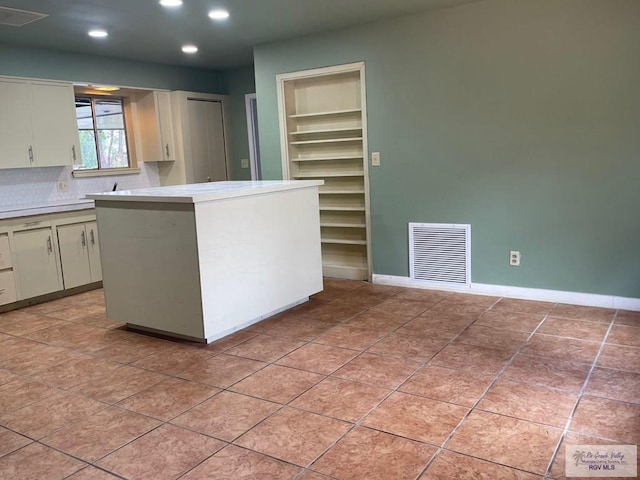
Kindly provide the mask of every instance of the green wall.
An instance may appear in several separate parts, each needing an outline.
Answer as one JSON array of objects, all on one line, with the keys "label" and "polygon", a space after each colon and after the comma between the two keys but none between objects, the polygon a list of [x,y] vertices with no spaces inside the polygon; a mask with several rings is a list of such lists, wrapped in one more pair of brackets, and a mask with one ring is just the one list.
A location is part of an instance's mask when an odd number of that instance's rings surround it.
[{"label": "green wall", "polygon": [[[369,150],[382,152],[382,167],[370,168],[372,235],[374,273],[408,276],[407,222],[471,223],[472,227],[472,282],[479,283],[640,297],[640,4],[634,0],[486,0],[465,5],[254,48],[263,171],[266,178],[281,178],[275,74],[357,61],[366,61]],[[521,267],[508,267],[508,250],[521,251]]]},{"label": "green wall", "polygon": [[0,75],[29,77],[92,83],[113,84],[134,87],[197,91],[205,93],[223,93],[222,75],[219,71],[196,68],[179,67],[104,57],[48,50],[0,45]]},{"label": "green wall", "polygon": [[233,180],[251,180],[251,175],[250,168],[241,168],[241,159],[249,159],[249,151],[247,125],[245,101],[245,95],[249,93],[255,93],[255,79],[253,66],[243,68],[223,71],[223,83],[224,91],[230,96],[231,110],[231,132],[233,148]]}]

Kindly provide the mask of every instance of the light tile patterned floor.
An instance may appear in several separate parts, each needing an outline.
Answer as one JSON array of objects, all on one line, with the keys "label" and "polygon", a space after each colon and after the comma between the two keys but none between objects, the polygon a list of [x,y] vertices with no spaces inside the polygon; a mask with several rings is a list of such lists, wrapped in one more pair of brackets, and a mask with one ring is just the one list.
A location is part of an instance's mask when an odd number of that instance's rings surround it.
[{"label": "light tile patterned floor", "polygon": [[309,302],[207,346],[141,335],[106,317],[101,289],[0,315],[0,479],[229,479],[300,480],[507,479],[564,478],[564,444],[640,444],[640,313],[374,285],[325,278],[325,290]]}]

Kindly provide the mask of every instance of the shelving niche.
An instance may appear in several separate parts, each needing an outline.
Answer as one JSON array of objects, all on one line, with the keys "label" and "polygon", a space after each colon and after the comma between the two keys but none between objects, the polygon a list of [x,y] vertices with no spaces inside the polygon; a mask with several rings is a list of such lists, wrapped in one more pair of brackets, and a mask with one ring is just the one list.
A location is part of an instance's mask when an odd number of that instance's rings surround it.
[{"label": "shelving niche", "polygon": [[331,277],[364,280],[370,279],[370,258],[369,213],[366,124],[366,107],[364,89],[364,64],[354,64],[278,75],[283,170],[285,179],[322,179],[325,183],[320,189],[320,211],[323,264],[323,275]]}]

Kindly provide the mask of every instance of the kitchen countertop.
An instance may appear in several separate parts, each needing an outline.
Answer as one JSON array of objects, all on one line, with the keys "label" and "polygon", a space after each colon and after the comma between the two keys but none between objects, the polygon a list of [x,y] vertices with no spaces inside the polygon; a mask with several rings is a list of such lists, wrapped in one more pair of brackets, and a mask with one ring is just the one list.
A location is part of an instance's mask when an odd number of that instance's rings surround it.
[{"label": "kitchen countertop", "polygon": [[82,199],[78,200],[65,200],[54,202],[16,205],[4,207],[0,207],[0,219],[8,219],[29,216],[80,210],[91,209],[95,208],[94,201],[89,199]]},{"label": "kitchen countertop", "polygon": [[100,201],[124,201],[178,203],[195,203],[276,192],[323,185],[324,180],[277,180],[275,181],[229,181],[147,188],[90,194],[86,197]]}]

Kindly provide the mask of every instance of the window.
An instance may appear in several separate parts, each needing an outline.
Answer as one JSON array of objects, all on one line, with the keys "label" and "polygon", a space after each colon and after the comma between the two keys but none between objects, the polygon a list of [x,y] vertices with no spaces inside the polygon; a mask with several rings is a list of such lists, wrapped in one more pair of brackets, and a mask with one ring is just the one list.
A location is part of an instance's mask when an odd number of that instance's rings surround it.
[{"label": "window", "polygon": [[86,96],[77,96],[76,101],[76,115],[80,141],[81,159],[81,164],[74,166],[74,169],[85,170],[94,170],[130,167],[129,154],[127,144],[127,137],[125,128],[124,105],[123,99],[111,97],[107,98]]}]

